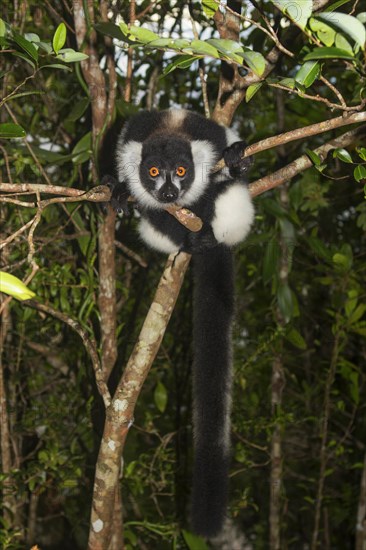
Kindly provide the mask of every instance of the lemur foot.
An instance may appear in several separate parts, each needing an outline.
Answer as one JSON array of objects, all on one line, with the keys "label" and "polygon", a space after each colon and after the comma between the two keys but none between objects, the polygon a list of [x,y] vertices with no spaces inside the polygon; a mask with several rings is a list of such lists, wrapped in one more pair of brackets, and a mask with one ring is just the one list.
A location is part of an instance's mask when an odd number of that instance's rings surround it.
[{"label": "lemur foot", "polygon": [[110,188],[112,193],[110,203],[113,209],[118,213],[122,213],[127,216],[129,212],[128,201],[129,193],[126,187],[123,183],[119,183],[113,176],[105,175],[102,179],[101,184],[106,185]]},{"label": "lemur foot", "polygon": [[242,178],[252,164],[252,157],[242,158],[246,145],[245,141],[239,141],[235,142],[228,147],[223,150],[223,156],[225,163],[229,169],[230,176],[234,178]]}]

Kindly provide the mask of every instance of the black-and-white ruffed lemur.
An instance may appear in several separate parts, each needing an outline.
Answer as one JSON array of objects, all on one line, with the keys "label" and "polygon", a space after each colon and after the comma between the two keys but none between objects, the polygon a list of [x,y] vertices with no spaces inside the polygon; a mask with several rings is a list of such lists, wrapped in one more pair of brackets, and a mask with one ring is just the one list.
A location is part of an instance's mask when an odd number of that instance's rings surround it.
[{"label": "black-and-white ruffed lemur", "polygon": [[[231,347],[231,328],[234,310],[234,284],[233,261],[231,247],[244,240],[253,222],[254,210],[244,177],[249,161],[240,157],[245,145],[232,130],[187,110],[168,110],[160,112],[143,111],[132,117],[122,130],[117,145],[117,168],[119,184],[113,189],[112,204],[116,209],[125,210],[128,195],[133,195],[141,215],[138,228],[141,239],[151,248],[166,253],[185,251],[193,255],[194,280],[193,361],[193,403],[194,455],[191,521],[193,531],[209,538],[221,530],[226,512],[228,492],[228,475],[230,456],[230,419],[232,386]],[[197,233],[191,232],[163,209],[171,203],[186,207],[203,220],[203,228]],[[223,156],[227,167],[214,175],[211,170]]]}]

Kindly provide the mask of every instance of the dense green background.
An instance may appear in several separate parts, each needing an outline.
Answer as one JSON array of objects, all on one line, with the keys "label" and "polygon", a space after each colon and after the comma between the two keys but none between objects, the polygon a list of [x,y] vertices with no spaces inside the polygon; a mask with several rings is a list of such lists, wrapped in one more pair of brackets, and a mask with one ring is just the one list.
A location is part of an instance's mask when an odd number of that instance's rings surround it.
[{"label": "dense green background", "polygon": [[[328,158],[327,167],[311,168],[292,181],[284,190],[275,189],[256,198],[256,223],[248,240],[237,251],[237,322],[235,328],[235,385],[233,419],[233,455],[230,511],[236,525],[256,550],[268,548],[271,442],[275,430],[283,446],[283,478],[281,508],[282,548],[304,549],[311,541],[318,484],[324,484],[320,526],[320,547],[343,550],[354,548],[360,486],[366,448],[365,379],[366,342],[365,249],[366,209],[362,183],[354,179],[355,164],[365,163],[366,154],[350,148],[351,158]],[[94,467],[103,425],[103,405],[97,393],[91,364],[80,339],[64,324],[12,300],[6,326],[2,352],[14,463],[10,486],[22,504],[17,517],[1,522],[0,543],[1,548],[24,548],[25,533],[31,526],[36,529],[35,541],[43,549],[86,548]],[[72,14],[66,2],[22,2],[17,9],[7,0],[2,2],[2,18],[8,25],[8,43],[3,36],[0,53],[2,97],[15,93],[0,109],[0,123],[18,123],[26,132],[34,156],[21,140],[0,140],[2,182],[45,182],[40,164],[53,184],[81,188],[90,186],[90,139],[91,119],[88,92],[77,64],[67,64],[72,71],[38,66],[57,62],[55,54],[39,50],[38,65],[14,33],[34,33],[49,44],[61,19],[73,27]],[[188,275],[161,349],[140,398],[125,451],[123,493],[126,543],[135,548],[183,548],[192,544],[179,533],[177,520],[185,527],[190,483],[191,439],[190,397],[191,279]],[[40,268],[30,286],[40,299],[76,319],[99,340],[97,249],[97,218],[102,215],[100,207],[92,204],[66,205],[55,204],[45,209],[35,233],[35,260]],[[119,69],[116,125],[139,107],[151,106],[148,97],[153,90],[153,107],[162,109],[176,104],[203,112],[197,63],[158,79],[173,55],[143,47],[135,49],[132,106],[122,101],[126,50],[116,47],[116,58]],[[149,264],[146,269],[118,250],[118,279],[119,359],[110,384],[117,382],[152,298],[165,258],[146,250],[137,239],[132,218],[118,224],[117,238],[143,257]],[[326,104],[263,85],[250,102],[240,105],[234,123],[249,143],[337,115]],[[283,15],[267,0],[261,7],[295,58],[282,55],[271,78],[295,77],[309,41],[298,27],[282,25]],[[339,130],[258,154],[249,177],[254,182],[343,131]],[[359,103],[364,79],[364,56],[357,51],[358,66],[337,59],[324,62],[323,72],[350,105]],[[162,0],[139,20],[164,36],[191,37],[190,20],[183,17],[183,3]],[[2,251],[0,268],[23,279],[29,271],[27,233],[23,233]],[[35,209],[1,202],[2,236],[8,237],[35,216]],[[243,43],[266,56],[274,43],[251,24],[242,34]],[[210,102],[214,105],[221,62],[208,57],[205,62]],[[192,14],[207,38],[217,36],[212,20],[207,19],[197,1],[192,3]],[[274,390],[272,376],[275,363],[285,378],[281,406],[271,407]],[[318,80],[306,92],[337,101],[325,83]],[[110,7],[128,21],[128,2]],[[67,46],[77,50],[73,33],[68,29]],[[349,14],[353,3],[343,2],[339,10]],[[252,19],[262,21],[259,11],[250,6]],[[143,12],[149,2],[138,2],[138,12]],[[100,55],[103,63],[103,38],[100,34]],[[354,16],[361,11],[356,2]],[[281,281],[280,268],[287,274]]]}]

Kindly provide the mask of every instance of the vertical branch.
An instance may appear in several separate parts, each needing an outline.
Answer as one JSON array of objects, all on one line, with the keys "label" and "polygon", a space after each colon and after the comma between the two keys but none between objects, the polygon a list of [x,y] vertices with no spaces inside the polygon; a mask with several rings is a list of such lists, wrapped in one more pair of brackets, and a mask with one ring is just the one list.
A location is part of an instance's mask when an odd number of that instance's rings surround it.
[{"label": "vertical branch", "polygon": [[[100,67],[97,45],[97,33],[92,27],[95,19],[92,0],[87,0],[88,14],[84,13],[84,4],[82,0],[73,0],[75,29],[78,47],[83,49],[89,55],[88,59],[82,62],[83,75],[89,87],[91,96],[93,147],[95,158],[102,143],[103,135],[111,119],[114,106],[116,80],[115,71],[108,62],[110,85],[109,103],[107,98],[105,77]],[[110,207],[106,216],[100,221],[98,239],[99,261],[99,287],[98,302],[101,319],[100,325],[101,329],[102,362],[105,380],[107,380],[116,360],[117,354],[116,329],[115,269],[115,247],[114,242],[115,220],[115,213]],[[101,5],[102,17],[107,18],[107,8],[104,1]],[[98,184],[98,176],[94,162],[93,177],[94,184]],[[89,23],[87,27],[87,19]]]},{"label": "vertical branch", "polygon": [[[243,100],[245,96],[245,90],[240,87],[241,78],[236,65],[223,62],[221,66],[221,71],[218,95],[213,115],[214,120],[228,126],[230,124],[236,109]],[[235,41],[239,41],[240,22],[240,18],[233,12],[224,9],[216,11],[214,18],[221,39],[230,39]],[[240,13],[242,5],[241,1],[230,0],[227,5],[238,13]]]},{"label": "vertical branch", "polygon": [[366,546],[366,452],[364,458],[364,463],[362,473],[360,487],[360,491],[358,505],[357,513],[356,534],[356,539],[355,550],[365,550]]},{"label": "vertical branch", "polygon": [[131,356],[124,370],[122,378],[119,383],[111,404],[107,409],[104,431],[98,457],[95,478],[90,530],[89,535],[88,550],[104,550],[110,547],[111,540],[113,536],[113,518],[115,502],[115,490],[118,485],[121,458],[128,430],[133,421],[134,409],[144,382],[157,353],[176,302],[190,259],[189,255],[182,253],[176,256],[170,255],[161,278],[154,298]]},{"label": "vertical branch", "polygon": [[13,525],[13,521],[16,516],[16,502],[13,489],[11,483],[10,475],[13,467],[11,448],[11,439],[8,409],[8,400],[4,376],[4,367],[2,361],[6,339],[10,322],[9,306],[7,305],[3,310],[1,315],[0,332],[0,436],[2,473],[6,476],[3,482],[2,501],[4,518],[9,525]]},{"label": "vertical branch", "polygon": [[[126,81],[124,95],[124,99],[127,103],[131,101],[132,89],[132,83],[133,61],[133,48],[129,47],[127,55],[127,62]],[[130,11],[129,15],[130,19],[130,24],[133,25],[136,19],[136,4],[135,0],[130,0]]]},{"label": "vertical branch", "polygon": [[321,436],[320,459],[320,466],[316,502],[314,524],[312,539],[311,550],[316,550],[318,547],[318,542],[320,525],[321,513],[324,495],[325,476],[328,459],[327,445],[328,437],[328,430],[331,408],[331,391],[334,380],[340,349],[340,315],[338,312],[334,329],[335,338],[333,347],[331,360],[327,376],[324,396],[323,417],[321,423]]},{"label": "vertical branch", "polygon": [[[281,546],[281,498],[283,475],[282,438],[282,431],[281,420],[277,419],[282,407],[282,395],[285,384],[285,374],[282,353],[278,352],[275,356],[272,367],[271,396],[271,402],[272,414],[276,419],[271,441],[270,504],[270,514],[269,518],[270,534],[270,550],[280,550]],[[280,240],[281,253],[280,258],[279,272],[280,284],[288,285],[289,265],[289,251],[288,244],[282,234]],[[283,95],[281,92],[276,95],[277,103],[277,128],[278,132],[284,132],[284,106]],[[285,184],[280,191],[280,201],[284,209],[288,210],[288,192],[287,187]],[[278,323],[282,328],[286,324],[278,306],[276,313]],[[279,162],[282,164],[285,156],[285,152],[283,147],[278,147]]]}]

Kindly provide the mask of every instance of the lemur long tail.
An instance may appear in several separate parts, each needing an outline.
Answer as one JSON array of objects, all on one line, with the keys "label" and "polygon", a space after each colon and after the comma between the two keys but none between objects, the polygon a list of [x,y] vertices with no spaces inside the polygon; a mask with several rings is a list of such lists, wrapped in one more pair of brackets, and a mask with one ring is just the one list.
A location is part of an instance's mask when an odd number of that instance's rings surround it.
[{"label": "lemur long tail", "polygon": [[195,533],[208,537],[216,535],[221,529],[225,517],[228,497],[228,474],[230,459],[230,421],[232,380],[231,339],[231,329],[234,307],[234,282],[232,253],[227,247],[220,245],[201,254],[194,255],[194,311],[193,334],[194,362],[193,368],[194,454],[191,524]]}]

